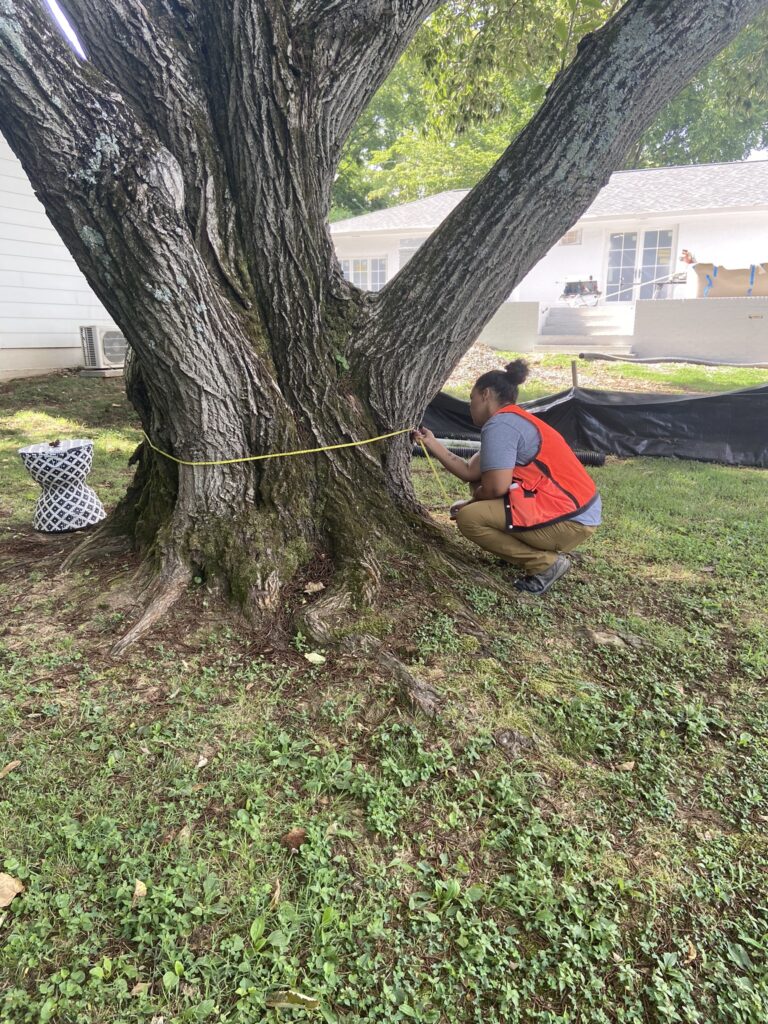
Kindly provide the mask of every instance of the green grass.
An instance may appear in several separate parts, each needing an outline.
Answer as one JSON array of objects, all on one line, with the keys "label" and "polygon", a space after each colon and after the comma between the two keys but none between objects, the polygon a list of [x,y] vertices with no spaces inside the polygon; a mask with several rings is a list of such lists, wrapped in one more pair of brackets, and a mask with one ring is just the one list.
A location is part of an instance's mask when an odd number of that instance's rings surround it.
[{"label": "green grass", "polygon": [[[1,763],[22,762],[0,782],[0,869],[23,881],[26,891],[0,914],[0,1020],[3,1024],[297,1021],[584,1024],[762,1024],[768,1016],[768,909],[766,905],[768,758],[768,493],[763,472],[661,460],[611,461],[596,473],[607,519],[568,578],[543,600],[499,594],[469,576],[459,583],[465,600],[423,578],[423,599],[413,603],[413,569],[395,552],[384,568],[389,602],[364,626],[445,698],[437,721],[415,715],[377,662],[328,647],[322,666],[310,665],[302,636],[254,635],[199,585],[148,640],[114,662],[107,649],[125,627],[122,596],[129,564],[100,563],[74,574],[57,573],[57,540],[37,541],[28,528],[34,496],[15,461],[21,443],[86,433],[96,439],[95,487],[113,500],[121,493],[137,431],[115,383],[64,377],[0,390],[3,447],[0,452],[1,622],[0,659]],[[422,459],[413,468],[422,499],[444,518],[442,495]],[[268,1008],[269,995],[288,988],[317,999],[317,1010]],[[292,854],[279,838],[295,827],[306,829],[306,841]]]},{"label": "green grass", "polygon": [[[597,368],[615,380],[616,390],[633,390],[633,384],[639,381],[657,384],[660,390],[675,392],[716,393],[768,384],[768,370],[719,366],[715,367],[699,366],[684,363],[647,365],[627,363],[595,362],[577,359],[578,369],[582,375]],[[573,355],[548,355],[538,360],[536,364],[546,368],[570,368]],[[513,359],[515,354],[501,353]]]},{"label": "green grass", "polygon": [[106,509],[112,508],[123,494],[133,475],[126,462],[141,440],[140,425],[126,398],[123,379],[84,379],[74,374],[63,374],[21,380],[0,384],[0,473],[5,483],[5,492],[0,502],[0,535],[30,522],[39,490],[19,459],[17,449],[26,445],[59,439],[71,439],[85,436],[94,439],[94,467],[88,482],[99,492]]}]

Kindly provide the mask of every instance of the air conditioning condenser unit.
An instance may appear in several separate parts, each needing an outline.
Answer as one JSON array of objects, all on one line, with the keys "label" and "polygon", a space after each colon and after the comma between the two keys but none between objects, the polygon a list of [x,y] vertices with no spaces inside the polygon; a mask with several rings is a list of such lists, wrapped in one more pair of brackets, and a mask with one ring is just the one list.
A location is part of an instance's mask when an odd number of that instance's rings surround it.
[{"label": "air conditioning condenser unit", "polygon": [[127,350],[127,340],[116,327],[100,325],[80,326],[80,334],[83,351],[84,365],[81,375],[92,377],[118,376],[122,374]]}]

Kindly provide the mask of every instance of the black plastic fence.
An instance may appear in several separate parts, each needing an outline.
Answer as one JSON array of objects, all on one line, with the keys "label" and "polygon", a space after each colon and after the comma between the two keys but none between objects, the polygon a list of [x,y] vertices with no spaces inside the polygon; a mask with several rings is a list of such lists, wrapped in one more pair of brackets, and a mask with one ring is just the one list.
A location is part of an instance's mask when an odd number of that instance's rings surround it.
[{"label": "black plastic fence", "polygon": [[[523,404],[526,409],[559,431],[575,450],[622,456],[662,456],[735,465],[768,468],[768,384],[754,388],[711,395],[632,394],[576,388]],[[479,440],[480,432],[471,421],[468,403],[441,392],[429,406],[423,423],[439,437],[460,439]]]}]

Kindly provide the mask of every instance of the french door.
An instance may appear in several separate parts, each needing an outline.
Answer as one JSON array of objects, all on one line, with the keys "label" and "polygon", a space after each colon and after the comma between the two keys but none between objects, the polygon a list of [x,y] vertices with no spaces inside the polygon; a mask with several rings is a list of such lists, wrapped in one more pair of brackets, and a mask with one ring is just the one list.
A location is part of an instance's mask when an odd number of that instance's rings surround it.
[{"label": "french door", "polygon": [[659,279],[670,276],[673,271],[673,229],[657,229],[640,232],[619,232],[609,234],[607,275],[605,297],[607,302],[629,302],[638,299],[653,299]]}]

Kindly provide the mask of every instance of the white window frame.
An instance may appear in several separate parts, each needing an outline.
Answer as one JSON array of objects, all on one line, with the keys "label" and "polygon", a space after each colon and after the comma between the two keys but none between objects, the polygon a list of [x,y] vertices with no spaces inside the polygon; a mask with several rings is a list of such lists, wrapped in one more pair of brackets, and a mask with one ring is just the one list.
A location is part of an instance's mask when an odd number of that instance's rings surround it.
[{"label": "white window frame", "polygon": [[[388,281],[388,259],[386,255],[365,255],[367,256],[346,257],[339,260],[342,272],[346,280],[362,290],[373,291],[379,291]],[[380,261],[383,265],[383,280],[378,288],[373,289],[373,261]],[[356,269],[355,264],[364,264],[364,277],[360,267]],[[357,273],[358,280],[353,280]]]}]

